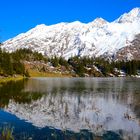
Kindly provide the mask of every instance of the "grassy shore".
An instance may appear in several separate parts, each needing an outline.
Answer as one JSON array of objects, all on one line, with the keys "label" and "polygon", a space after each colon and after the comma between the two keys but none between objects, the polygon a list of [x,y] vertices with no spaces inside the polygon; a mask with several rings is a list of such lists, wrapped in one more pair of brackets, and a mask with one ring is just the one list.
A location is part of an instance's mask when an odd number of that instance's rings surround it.
[{"label": "grassy shore", "polygon": [[[70,74],[64,74],[58,73],[44,72],[32,71],[34,70],[29,70],[29,73],[30,77],[74,77]],[[16,81],[24,79],[24,77],[20,75],[16,75],[16,76],[0,77],[0,83],[2,83],[12,81]]]},{"label": "grassy shore", "polygon": [[65,74],[57,73],[45,72],[41,72],[30,70],[29,69],[29,73],[30,77],[72,77],[72,75],[70,74]]},{"label": "grassy shore", "polygon": [[22,80],[24,77],[20,75],[16,75],[15,77],[0,77],[0,83],[12,81],[15,81]]}]

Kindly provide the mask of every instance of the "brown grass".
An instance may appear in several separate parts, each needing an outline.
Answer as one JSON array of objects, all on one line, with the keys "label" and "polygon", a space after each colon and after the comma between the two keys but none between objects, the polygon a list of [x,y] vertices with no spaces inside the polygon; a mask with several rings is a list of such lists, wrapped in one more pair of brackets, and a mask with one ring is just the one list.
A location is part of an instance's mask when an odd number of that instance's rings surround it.
[{"label": "brown grass", "polygon": [[16,77],[0,77],[0,83],[12,81],[16,81],[24,79],[22,78],[24,77],[20,75],[16,75]]},{"label": "brown grass", "polygon": [[66,74],[56,73],[52,72],[54,73],[48,72],[41,72],[33,70],[29,70],[29,75],[32,77],[72,77],[72,75],[70,74]]}]

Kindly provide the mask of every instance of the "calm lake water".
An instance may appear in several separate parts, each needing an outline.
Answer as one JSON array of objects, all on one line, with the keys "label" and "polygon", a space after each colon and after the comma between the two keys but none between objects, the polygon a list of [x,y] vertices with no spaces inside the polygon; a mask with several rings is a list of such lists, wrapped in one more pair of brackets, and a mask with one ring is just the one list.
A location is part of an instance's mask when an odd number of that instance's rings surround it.
[{"label": "calm lake water", "polygon": [[29,139],[38,140],[105,140],[140,140],[140,79],[136,78],[32,78],[32,79],[21,81],[4,83],[0,85],[0,128],[9,127],[7,128],[13,129],[13,134],[16,140],[25,140]]}]

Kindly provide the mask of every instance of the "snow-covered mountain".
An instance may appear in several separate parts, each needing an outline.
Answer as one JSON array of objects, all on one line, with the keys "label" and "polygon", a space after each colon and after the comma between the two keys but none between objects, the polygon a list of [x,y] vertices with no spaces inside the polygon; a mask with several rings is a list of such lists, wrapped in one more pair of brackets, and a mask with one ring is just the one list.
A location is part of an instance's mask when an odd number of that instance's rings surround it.
[{"label": "snow-covered mountain", "polygon": [[[108,56],[114,56],[119,50],[123,48],[131,45],[131,44],[134,40],[136,35],[140,34],[140,8],[135,8],[128,13],[126,13],[113,22],[110,23],[105,20],[101,18],[97,18],[92,22],[86,24],[81,22],[77,21],[70,23],[60,23],[55,25],[47,26],[43,24],[39,25],[25,33],[23,33],[15,37],[4,42],[2,48],[10,52],[20,48],[31,48],[32,50],[40,52],[45,55],[50,56],[55,56],[53,55],[61,56],[65,57],[67,59],[72,56],[78,55],[81,56],[85,56],[96,57],[105,55]],[[129,52],[129,54],[133,55],[133,53]],[[126,55],[128,55],[127,52]]]}]

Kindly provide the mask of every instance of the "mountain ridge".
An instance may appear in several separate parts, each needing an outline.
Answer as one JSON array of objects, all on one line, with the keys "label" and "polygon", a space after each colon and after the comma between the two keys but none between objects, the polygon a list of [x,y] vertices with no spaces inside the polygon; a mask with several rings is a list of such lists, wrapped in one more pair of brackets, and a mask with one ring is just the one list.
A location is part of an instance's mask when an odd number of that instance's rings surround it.
[{"label": "mountain ridge", "polygon": [[79,21],[72,22],[70,23],[66,23],[64,22],[53,25],[48,26],[44,24],[38,25],[34,28],[30,30],[4,42],[2,46],[1,47],[7,51],[11,52],[21,48],[29,48],[33,50],[41,53],[50,57],[53,56],[59,56],[63,57],[67,59],[73,56],[87,56],[91,57],[110,56],[114,56],[121,49],[128,46],[129,45],[135,40],[135,36],[137,36],[140,32],[140,8],[134,8],[128,13],[124,14],[114,21],[113,22],[109,22],[101,18],[97,18],[93,21],[86,24],[87,23],[82,23]]}]

